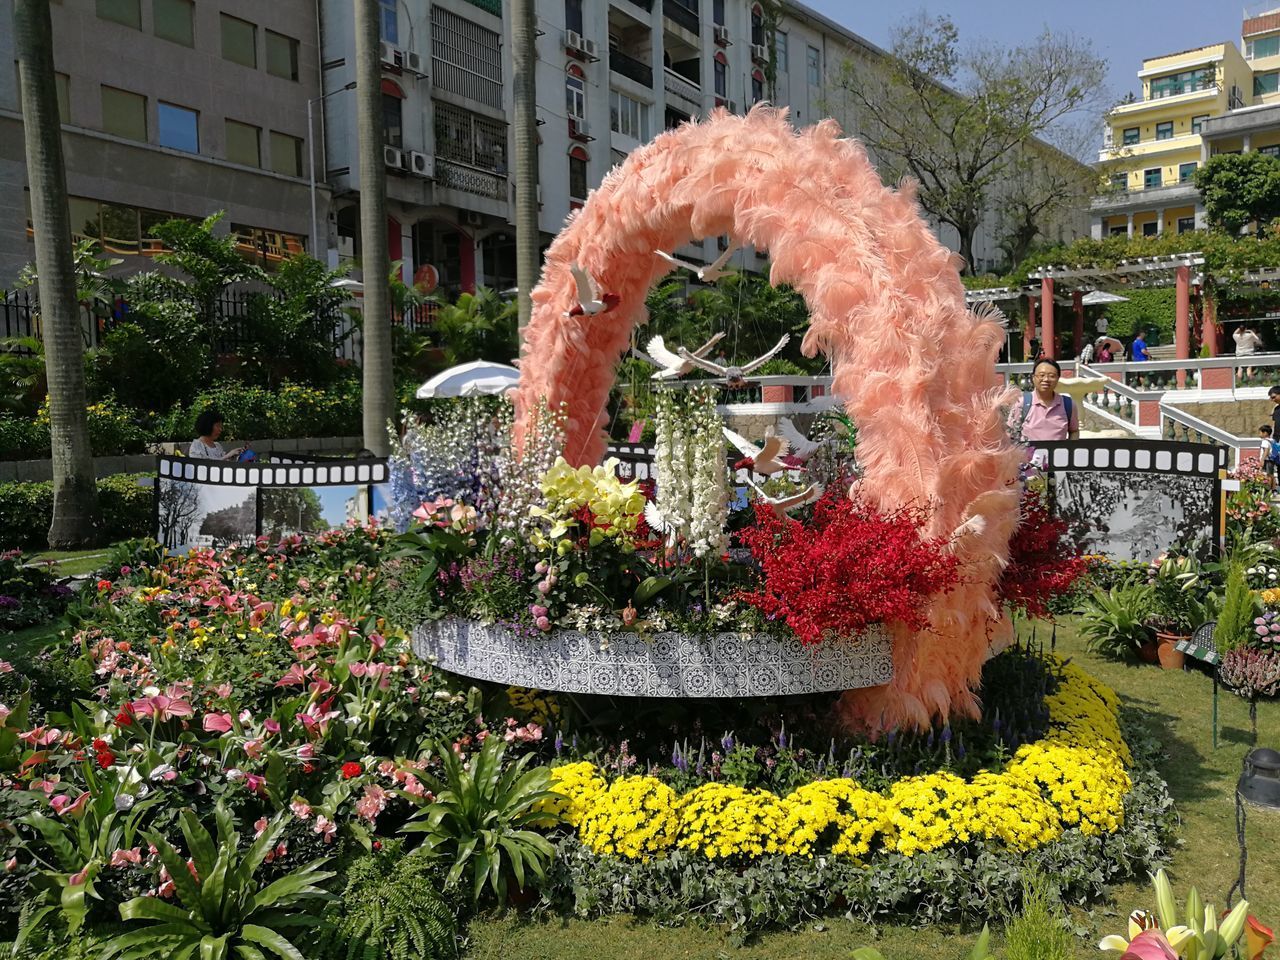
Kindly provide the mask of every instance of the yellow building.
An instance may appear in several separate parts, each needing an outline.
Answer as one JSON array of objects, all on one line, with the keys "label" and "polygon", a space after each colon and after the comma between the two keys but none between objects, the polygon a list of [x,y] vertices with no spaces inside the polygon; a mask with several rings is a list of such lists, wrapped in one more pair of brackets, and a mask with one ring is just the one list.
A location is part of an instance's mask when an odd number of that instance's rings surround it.
[{"label": "yellow building", "polygon": [[1113,235],[1155,235],[1170,231],[1183,232],[1204,227],[1204,212],[1192,180],[1196,171],[1211,155],[1256,150],[1280,154],[1280,7],[1259,12],[1244,19],[1240,45],[1217,43],[1145,60],[1138,76],[1142,83],[1142,98],[1117,105],[1107,114],[1100,163],[1107,185],[1091,203],[1092,235],[1097,238]]}]

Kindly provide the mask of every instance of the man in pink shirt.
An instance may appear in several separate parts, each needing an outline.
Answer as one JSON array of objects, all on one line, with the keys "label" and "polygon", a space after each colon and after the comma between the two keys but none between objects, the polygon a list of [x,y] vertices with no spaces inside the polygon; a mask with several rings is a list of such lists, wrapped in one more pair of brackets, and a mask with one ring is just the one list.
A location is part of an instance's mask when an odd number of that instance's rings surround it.
[{"label": "man in pink shirt", "polygon": [[1079,419],[1071,398],[1056,393],[1056,387],[1061,377],[1060,367],[1055,360],[1042,358],[1036,362],[1032,375],[1033,392],[1023,398],[1023,411],[1022,438],[1027,441],[1077,440],[1079,435]]}]

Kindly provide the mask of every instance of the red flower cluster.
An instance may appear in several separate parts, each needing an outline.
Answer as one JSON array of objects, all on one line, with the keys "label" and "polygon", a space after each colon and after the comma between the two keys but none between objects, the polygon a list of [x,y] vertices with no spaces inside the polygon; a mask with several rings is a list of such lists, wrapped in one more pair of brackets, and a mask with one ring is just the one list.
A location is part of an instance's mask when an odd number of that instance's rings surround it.
[{"label": "red flower cluster", "polygon": [[341,768],[341,773],[344,779],[352,779],[360,775],[363,771],[363,766],[358,762],[350,761],[343,764]]},{"label": "red flower cluster", "polygon": [[1025,610],[1030,616],[1041,617],[1050,614],[1047,605],[1049,600],[1068,591],[1085,572],[1087,564],[1078,547],[1068,539],[1068,523],[1051,515],[1048,504],[1039,493],[1024,491],[1020,508],[1021,521],[1011,540],[1009,561],[997,586],[997,596],[1003,602]]},{"label": "red flower cluster", "polygon": [[922,607],[927,597],[949,591],[959,582],[958,559],[946,550],[946,541],[925,539],[919,531],[925,519],[922,511],[904,508],[886,515],[863,503],[848,500],[843,489],[832,486],[815,505],[810,523],[778,518],[770,507],[757,503],[755,523],[740,533],[740,541],[750,549],[764,576],[758,589],[739,596],[770,618],[784,620],[804,643],[815,643],[834,637],[849,637],[876,623],[900,622],[915,630],[929,626]]}]

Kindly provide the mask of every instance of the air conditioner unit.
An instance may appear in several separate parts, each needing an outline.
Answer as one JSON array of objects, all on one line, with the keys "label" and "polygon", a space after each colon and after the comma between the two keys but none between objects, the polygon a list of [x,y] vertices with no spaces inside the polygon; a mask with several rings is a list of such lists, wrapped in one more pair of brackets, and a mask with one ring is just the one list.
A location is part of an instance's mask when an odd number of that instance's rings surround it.
[{"label": "air conditioner unit", "polygon": [[751,44],[751,57],[753,61],[759,64],[763,64],[768,62],[768,51],[766,46],[762,44]]},{"label": "air conditioner unit", "polygon": [[384,41],[380,41],[379,46],[381,65],[393,67],[397,65],[397,56],[399,52],[393,45]]},{"label": "air conditioner unit", "polygon": [[597,48],[597,44],[595,40],[583,37],[580,39],[582,52],[588,57],[594,59],[598,59]]},{"label": "air conditioner unit", "polygon": [[472,227],[479,227],[483,225],[483,217],[481,213],[474,211],[466,211],[464,219],[467,226]]},{"label": "air conditioner unit", "polygon": [[424,73],[422,56],[418,53],[410,51],[406,51],[404,61],[407,68],[410,72],[421,75]]},{"label": "air conditioner unit", "polygon": [[571,138],[586,141],[592,139],[589,133],[589,126],[587,120],[574,117],[570,117],[568,121],[569,125],[569,134]]},{"label": "air conditioner unit", "polygon": [[717,24],[713,26],[713,37],[716,44],[723,46],[729,45],[729,34],[727,26]]},{"label": "air conditioner unit", "polygon": [[409,169],[414,175],[430,179],[434,177],[434,156],[413,150],[409,155]]},{"label": "air conditioner unit", "polygon": [[583,39],[581,35],[575,31],[569,30],[565,30],[564,43],[568,50],[581,52],[583,49]]},{"label": "air conditioner unit", "polygon": [[388,145],[384,145],[384,163],[388,168],[401,169],[404,164],[404,154],[401,149]]}]

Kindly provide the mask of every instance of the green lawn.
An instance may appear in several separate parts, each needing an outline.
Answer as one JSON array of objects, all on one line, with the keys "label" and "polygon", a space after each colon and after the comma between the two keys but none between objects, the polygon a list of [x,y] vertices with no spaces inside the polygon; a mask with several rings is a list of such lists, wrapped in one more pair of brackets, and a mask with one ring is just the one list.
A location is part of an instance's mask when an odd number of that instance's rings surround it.
[{"label": "green lawn", "polygon": [[32,556],[32,562],[51,562],[52,571],[56,576],[63,577],[92,573],[102,566],[111,547],[77,551],[46,551]]},{"label": "green lawn", "polygon": [[[1191,883],[1197,886],[1205,900],[1221,907],[1238,871],[1234,792],[1243,757],[1251,745],[1247,704],[1230,694],[1220,694],[1220,741],[1215,751],[1211,737],[1211,680],[1197,672],[1165,672],[1156,667],[1117,664],[1088,655],[1070,626],[1058,630],[1058,647],[1119,692],[1125,705],[1138,712],[1149,731],[1164,743],[1167,756],[1161,766],[1182,816],[1181,845],[1174,855],[1171,875],[1180,900]],[[965,958],[976,933],[947,928],[869,927],[840,920],[829,921],[822,930],[770,934],[741,945],[724,930],[692,923],[681,928],[664,928],[627,918],[594,922],[553,920],[527,921],[508,916],[479,919],[470,926],[469,960],[608,960],[626,958],[721,960],[846,959],[855,947],[874,942],[888,960],[916,960],[923,957]],[[1280,815],[1280,811],[1247,810],[1248,894],[1254,911],[1265,923],[1280,924]],[[1072,919],[1086,934],[1077,941],[1078,958],[1101,958],[1095,942],[1105,933],[1123,933],[1128,913],[1137,906],[1153,906],[1145,883],[1135,883],[1116,889],[1114,900],[1077,913]],[[1258,705],[1258,743],[1280,748],[1280,703],[1270,702]]]},{"label": "green lawn", "polygon": [[0,660],[10,661],[20,669],[23,662],[36,654],[55,639],[62,626],[58,624],[46,624],[11,633],[0,633]]}]

